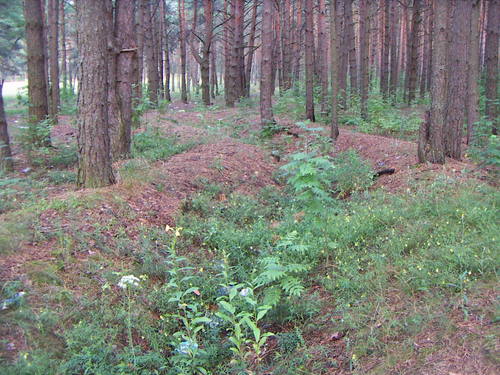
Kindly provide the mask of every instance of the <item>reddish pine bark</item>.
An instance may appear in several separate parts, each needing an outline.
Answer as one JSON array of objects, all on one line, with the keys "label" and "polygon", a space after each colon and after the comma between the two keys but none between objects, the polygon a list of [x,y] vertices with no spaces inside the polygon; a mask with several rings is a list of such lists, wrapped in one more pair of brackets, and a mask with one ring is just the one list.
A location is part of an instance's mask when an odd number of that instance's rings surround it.
[{"label": "reddish pine bark", "polygon": [[361,103],[361,115],[364,120],[368,118],[367,104],[369,87],[369,44],[369,33],[368,29],[369,25],[369,21],[367,11],[367,0],[359,0],[360,25],[359,27],[360,33],[360,81]]},{"label": "reddish pine bark", "polygon": [[[28,92],[30,105],[28,110],[30,122],[35,123],[45,120],[48,115],[47,84],[46,77],[46,56],[43,27],[43,14],[40,0],[25,0],[24,4],[24,13],[26,29]],[[50,139],[46,141],[50,145]]]},{"label": "reddish pine bark", "polygon": [[383,41],[383,48],[381,64],[380,86],[380,90],[383,96],[383,97],[387,99],[389,91],[389,63],[391,40],[390,19],[391,15],[391,0],[381,0],[384,6],[383,21],[384,34]]},{"label": "reddish pine bark", "polygon": [[49,33],[49,53],[50,93],[50,116],[55,123],[57,123],[57,115],[59,111],[60,101],[59,76],[59,50],[58,46],[59,36],[59,0],[49,0],[48,9]]},{"label": "reddish pine bark", "polygon": [[262,26],[261,37],[262,41],[261,54],[260,94],[260,105],[261,125],[263,128],[274,123],[274,119],[272,109],[272,86],[274,83],[271,78],[272,76],[273,34],[273,27],[272,29],[273,20],[274,0],[263,0]]},{"label": "reddish pine bark", "polygon": [[448,7],[447,1],[437,1],[435,2],[432,38],[433,49],[432,50],[432,59],[431,102],[431,106],[428,120],[423,123],[420,130],[420,137],[418,151],[418,156],[419,162],[428,162],[441,164],[445,164],[445,153],[443,127],[446,119],[446,112],[447,90],[446,81],[447,59],[447,29]]},{"label": "reddish pine bark", "polygon": [[178,0],[179,22],[179,39],[180,49],[181,71],[181,99],[184,104],[188,102],[187,96],[186,67],[186,43],[185,8],[185,0]]},{"label": "reddish pine bark", "polygon": [[81,63],[78,109],[78,138],[79,160],[77,183],[81,187],[94,188],[109,185],[115,182],[111,164],[109,131],[108,126],[108,115],[106,103],[108,98],[108,35],[109,31],[108,27],[106,3],[101,0],[79,0],[77,4],[77,18],[78,40]]},{"label": "reddish pine bark", "polygon": [[336,1],[330,1],[330,43],[331,65],[331,72],[332,102],[330,130],[330,138],[334,141],[339,137],[338,116],[338,108],[339,86],[339,77],[340,73],[339,68],[339,34],[337,28],[337,22],[334,20],[339,17],[337,10],[338,10]]},{"label": "reddish pine bark", "polygon": [[314,102],[313,94],[314,84],[314,36],[313,13],[313,0],[305,0],[305,7],[304,11],[306,24],[305,31],[305,48],[306,92],[306,118],[315,123]]},{"label": "reddish pine bark", "polygon": [[470,18],[470,30],[468,44],[468,56],[467,61],[468,65],[467,70],[467,93],[466,97],[467,101],[467,145],[471,142],[473,135],[474,125],[479,119],[479,90],[478,86],[480,58],[480,37],[479,32],[480,4],[480,0],[476,0],[469,4]]},{"label": "reddish pine bark", "polygon": [[499,40],[500,16],[500,0],[490,0],[488,3],[487,28],[486,33],[485,58],[486,74],[486,115],[489,120],[492,121],[492,133],[496,135],[498,130],[498,86],[498,59]]}]

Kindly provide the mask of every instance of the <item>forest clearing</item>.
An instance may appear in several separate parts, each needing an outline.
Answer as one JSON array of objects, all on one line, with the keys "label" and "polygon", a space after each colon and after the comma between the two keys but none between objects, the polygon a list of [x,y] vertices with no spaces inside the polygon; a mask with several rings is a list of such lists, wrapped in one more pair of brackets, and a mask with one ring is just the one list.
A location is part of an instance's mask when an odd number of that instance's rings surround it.
[{"label": "forest clearing", "polygon": [[282,375],[321,374],[491,375],[500,373],[499,228],[498,68],[500,0],[223,0],[0,0],[0,374]]}]

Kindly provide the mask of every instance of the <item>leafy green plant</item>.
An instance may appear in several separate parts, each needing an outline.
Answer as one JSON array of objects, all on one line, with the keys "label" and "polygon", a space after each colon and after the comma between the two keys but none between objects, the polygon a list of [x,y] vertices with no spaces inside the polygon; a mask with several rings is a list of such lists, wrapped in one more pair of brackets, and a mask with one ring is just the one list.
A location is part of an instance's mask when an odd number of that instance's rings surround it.
[{"label": "leafy green plant", "polygon": [[[223,264],[222,275],[225,281],[220,287],[226,292],[216,300],[220,308],[216,313],[217,316],[229,325],[229,340],[233,346],[229,349],[237,356],[240,365],[245,365],[250,355],[254,354],[257,363],[261,361],[262,349],[269,337],[274,335],[269,332],[263,332],[257,325],[271,309],[273,307],[259,302],[255,295],[255,291],[254,286],[250,283],[243,283],[235,284],[229,281],[229,276],[227,262],[227,257]],[[246,334],[246,330],[251,331],[251,338]],[[251,345],[253,352],[248,350],[247,345]]]},{"label": "leafy green plant", "polygon": [[39,122],[30,122],[25,126],[19,128],[18,140],[22,147],[27,151],[32,151],[39,148],[47,147],[47,143],[50,138],[50,134],[53,123],[51,119],[47,119]]},{"label": "leafy green plant", "polygon": [[166,137],[160,132],[158,128],[153,129],[155,130],[148,130],[144,132],[136,134],[133,138],[132,147],[132,155],[135,159],[141,157],[151,161],[164,160],[171,156],[184,151],[192,147],[193,143],[183,144],[178,144],[176,137]]},{"label": "leafy green plant", "polygon": [[362,159],[355,150],[351,149],[350,150],[340,153],[333,160],[335,167],[332,171],[331,178],[335,185],[335,189],[341,197],[353,192],[367,190],[373,183],[374,172],[368,162]]},{"label": "leafy green plant", "polygon": [[474,135],[471,147],[469,147],[468,152],[472,159],[477,161],[482,164],[496,167],[500,167],[500,139],[495,135],[491,135],[492,123],[489,119],[483,118],[474,125]]},{"label": "leafy green plant", "polygon": [[291,155],[289,162],[281,167],[289,185],[291,186],[299,201],[312,208],[319,209],[323,203],[332,201],[331,193],[332,189],[331,185],[334,166],[329,156],[320,156],[314,151],[309,153],[301,152]]}]

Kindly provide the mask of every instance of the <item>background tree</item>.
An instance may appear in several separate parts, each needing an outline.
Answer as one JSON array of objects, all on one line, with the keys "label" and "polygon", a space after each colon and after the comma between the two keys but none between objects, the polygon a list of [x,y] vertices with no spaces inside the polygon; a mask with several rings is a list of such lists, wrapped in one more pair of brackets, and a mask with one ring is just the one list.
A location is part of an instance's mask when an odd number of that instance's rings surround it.
[{"label": "background tree", "polygon": [[361,94],[361,115],[363,119],[368,119],[368,110],[367,106],[369,86],[369,23],[366,0],[359,0],[359,28],[360,50],[360,88],[359,90]]},{"label": "background tree", "polygon": [[13,2],[9,0],[0,0],[0,12],[2,16],[0,19],[0,172],[8,172],[13,170],[13,162],[7,123],[7,119],[5,115],[3,96],[2,94],[4,79],[10,75],[18,73],[24,68],[23,55],[23,46],[22,39],[24,32],[24,22],[21,2]]},{"label": "background tree", "polygon": [[498,70],[498,55],[500,32],[500,0],[489,0],[488,4],[487,29],[485,51],[486,79],[486,116],[492,123],[492,133],[497,135],[498,127],[498,105],[498,79],[499,75]]},{"label": "background tree", "polygon": [[271,85],[275,83],[271,81],[272,72],[272,63],[273,47],[272,43],[273,35],[273,31],[272,27],[273,21],[273,13],[274,7],[273,0],[263,0],[262,25],[262,45],[261,54],[260,87],[260,105],[261,125],[263,128],[273,123],[274,123],[272,108],[272,90]]},{"label": "background tree", "polygon": [[313,0],[305,0],[305,7],[304,11],[305,15],[305,63],[306,95],[306,118],[315,123],[314,99],[313,97],[314,83],[314,34],[313,11]]},{"label": "background tree", "polygon": [[13,170],[12,154],[10,146],[10,141],[8,131],[7,119],[5,114],[3,96],[3,88],[4,80],[0,75],[0,172],[9,172]]},{"label": "background tree", "polygon": [[[48,107],[46,72],[46,53],[44,37],[43,14],[40,0],[25,0],[24,5],[24,13],[26,25],[27,65],[28,86],[29,106],[29,121],[34,124],[45,120],[49,114]],[[44,141],[46,145],[50,145],[50,137]]]},{"label": "background tree", "polygon": [[138,63],[135,19],[136,15],[136,0],[117,0],[115,7],[115,18],[114,35],[116,42],[117,51],[116,55],[116,92],[118,97],[119,111],[119,127],[115,139],[111,139],[112,149],[112,154],[116,157],[125,157],[130,153],[132,120],[133,112],[133,87],[138,84],[136,71]]},{"label": "background tree", "polygon": [[60,82],[59,71],[59,11],[60,13],[59,4],[59,0],[48,0],[48,16],[49,52],[49,67],[50,87],[49,91],[50,95],[50,116],[54,123],[57,123],[57,115],[59,111],[60,101],[60,90],[59,86]]},{"label": "background tree", "polygon": [[113,184],[115,180],[112,170],[107,106],[108,94],[108,27],[106,2],[99,0],[79,0],[76,2],[77,10],[78,46],[81,58],[81,65],[78,107],[78,140],[79,160],[77,182],[80,187],[94,188]]},{"label": "background tree", "polygon": [[444,137],[443,130],[446,118],[446,114],[445,110],[447,98],[446,73],[447,61],[447,35],[448,5],[447,1],[436,1],[434,4],[434,20],[432,41],[433,47],[432,59],[431,102],[430,111],[427,120],[422,123],[420,130],[418,156],[420,162],[427,162],[445,164],[445,158]]},{"label": "background tree", "polygon": [[338,17],[336,1],[330,1],[330,38],[331,66],[331,81],[332,93],[331,125],[330,135],[332,140],[336,140],[339,134],[338,119],[338,113],[339,81],[339,39],[337,27],[337,23],[335,21],[336,17]]}]

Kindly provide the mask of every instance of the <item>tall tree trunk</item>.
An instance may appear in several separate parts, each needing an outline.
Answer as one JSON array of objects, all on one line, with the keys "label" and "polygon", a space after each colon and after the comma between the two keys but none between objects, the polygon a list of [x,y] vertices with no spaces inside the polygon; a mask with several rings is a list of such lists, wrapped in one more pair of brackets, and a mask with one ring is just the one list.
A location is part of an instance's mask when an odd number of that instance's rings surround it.
[{"label": "tall tree trunk", "polygon": [[254,0],[254,3],[252,7],[252,16],[250,30],[249,43],[249,47],[248,45],[249,50],[247,56],[247,61],[245,65],[245,85],[246,83],[245,92],[245,96],[250,97],[251,76],[252,72],[253,61],[254,53],[256,49],[255,42],[256,30],[257,20],[257,16],[258,0]]},{"label": "tall tree trunk", "polygon": [[115,181],[112,169],[110,153],[110,143],[108,125],[108,113],[106,104],[108,97],[108,37],[108,23],[106,19],[107,10],[105,1],[100,0],[77,0],[77,18],[78,40],[81,63],[80,69],[78,115],[78,138],[79,160],[77,183],[81,187],[94,188],[113,184]]},{"label": "tall tree trunk", "polygon": [[145,38],[145,60],[147,69],[148,92],[150,101],[155,107],[158,103],[159,81],[157,46],[155,43],[156,16],[155,18],[156,8],[152,5],[152,0],[142,0],[145,4],[144,24]]},{"label": "tall tree trunk", "polygon": [[305,10],[304,8],[306,26],[305,29],[305,48],[306,80],[306,118],[315,123],[314,102],[313,94],[314,84],[314,35],[313,12],[313,0],[305,0]]},{"label": "tall tree trunk", "polygon": [[50,81],[50,116],[55,123],[57,123],[57,115],[59,111],[60,103],[59,74],[59,55],[58,51],[59,33],[59,0],[49,0],[48,12],[49,30],[49,59]]},{"label": "tall tree trunk", "polygon": [[489,120],[492,121],[492,133],[496,135],[498,130],[498,105],[498,81],[499,77],[498,68],[498,52],[499,46],[500,10],[500,0],[490,0],[489,2],[487,20],[486,40],[485,53],[486,77],[486,115]]},{"label": "tall tree trunk", "polygon": [[395,99],[399,78],[398,63],[398,41],[400,33],[399,24],[398,10],[396,1],[391,0],[391,13],[390,17],[391,19],[390,23],[391,27],[390,34],[391,32],[391,41],[390,64],[390,72],[389,93],[392,99]]},{"label": "tall tree trunk", "polygon": [[303,13],[302,0],[297,2],[297,14],[296,25],[294,29],[295,31],[294,56],[293,60],[294,68],[293,66],[294,71],[293,73],[294,81],[297,82],[300,80],[301,62],[300,64],[302,54],[301,53],[303,42],[302,34],[303,26],[303,19],[302,17]]},{"label": "tall tree trunk", "polygon": [[381,65],[380,90],[384,98],[387,99],[389,91],[389,62],[391,42],[391,36],[392,36],[390,28],[391,26],[390,20],[391,16],[391,0],[383,0],[384,6],[383,20],[384,20],[383,26],[384,28],[383,49]]},{"label": "tall tree trunk", "polygon": [[[325,19],[326,15],[326,7],[325,0],[318,0],[319,9],[318,10],[318,25],[317,23],[318,31],[318,65],[320,73],[321,91],[321,97],[322,95],[320,111],[325,116],[327,112],[328,92],[328,42],[326,32],[326,23]],[[335,21],[335,19],[331,19],[331,21]],[[336,0],[332,0],[333,3]],[[338,64],[336,66],[338,70]],[[338,85],[338,80],[336,84]]]},{"label": "tall tree trunk", "polygon": [[187,96],[186,78],[186,36],[185,0],[178,0],[179,22],[179,39],[180,49],[181,71],[181,99],[184,104],[188,102]]},{"label": "tall tree trunk", "polygon": [[359,0],[360,26],[359,28],[360,32],[360,79],[361,105],[361,115],[364,120],[368,118],[367,102],[368,100],[369,82],[369,44],[369,29],[368,31],[369,21],[367,11],[367,0]]},{"label": "tall tree trunk", "polygon": [[337,23],[335,19],[339,17],[338,13],[337,2],[332,0],[330,3],[330,43],[331,65],[331,75],[332,97],[332,102],[330,132],[330,137],[335,141],[338,137],[339,134],[338,119],[339,76],[340,76],[339,65],[339,30],[337,30]]},{"label": "tall tree trunk", "polygon": [[418,58],[418,54],[420,39],[419,37],[420,33],[420,28],[422,20],[421,17],[421,12],[422,0],[414,0],[413,7],[412,25],[410,41],[409,40],[408,62],[408,68],[407,72],[408,76],[408,96],[407,94],[408,106],[415,99],[415,95],[417,83]]},{"label": "tall tree trunk", "polygon": [[63,83],[63,90],[65,94],[67,90],[67,79],[68,81],[67,72],[67,58],[66,35],[66,27],[65,22],[66,24],[65,15],[65,1],[61,0],[59,3],[60,7],[60,19],[61,49],[61,72]]},{"label": "tall tree trunk", "polygon": [[[48,106],[46,72],[46,56],[43,27],[43,14],[40,0],[25,0],[24,5],[24,13],[26,29],[27,59],[28,92],[29,98],[29,121],[32,123],[37,123],[46,119],[48,115]],[[44,143],[50,146],[50,137]]]},{"label": "tall tree trunk", "polygon": [[274,0],[263,0],[262,28],[261,35],[262,42],[261,53],[260,95],[260,104],[261,126],[264,128],[274,123],[274,119],[272,109],[272,86],[274,83],[271,78],[272,74],[273,39],[273,22]]},{"label": "tall tree trunk", "polygon": [[131,139],[133,86],[138,83],[134,74],[137,63],[137,45],[135,25],[135,12],[136,0],[116,0],[115,11],[115,29],[114,33],[118,51],[116,57],[116,91],[118,99],[119,109],[119,127],[116,131],[111,133],[117,135],[111,139],[111,144],[112,154],[114,158],[120,158],[128,156],[130,152]]},{"label": "tall tree trunk", "polygon": [[480,7],[480,0],[476,0],[469,5],[470,17],[470,28],[468,46],[468,56],[467,61],[468,65],[467,78],[467,93],[466,97],[467,101],[467,144],[470,144],[473,136],[474,125],[479,119],[479,93],[478,84],[479,76],[480,40],[479,29]]},{"label": "tall tree trunk", "polygon": [[145,9],[145,4],[142,0],[138,0],[137,13],[138,11],[136,28],[137,32],[138,61],[137,70],[137,77],[136,79],[138,83],[135,90],[134,96],[138,99],[142,99],[142,86],[143,82],[144,62],[144,41],[145,31],[144,27]]},{"label": "tall tree trunk", "polygon": [[461,159],[461,149],[463,128],[465,119],[467,76],[467,63],[463,56],[467,56],[467,36],[470,31],[470,22],[468,18],[470,15],[467,4],[471,0],[452,0],[453,7],[451,12],[450,27],[450,41],[448,49],[448,67],[450,74],[448,74],[448,99],[446,111],[446,117],[444,133],[445,147],[445,154],[450,157],[459,160]]},{"label": "tall tree trunk", "polygon": [[164,75],[165,79],[164,90],[165,100],[171,103],[171,85],[170,79],[171,73],[170,50],[170,44],[169,40],[170,34],[170,24],[166,18],[166,11],[165,0],[159,0],[162,1],[162,13],[161,18],[165,21],[164,28],[164,33],[163,37],[164,41]]},{"label": "tall tree trunk", "polygon": [[445,164],[444,134],[443,130],[446,117],[445,113],[447,97],[446,73],[447,67],[447,33],[448,1],[435,1],[432,39],[433,48],[432,51],[432,61],[431,100],[431,105],[429,117],[429,121],[423,123],[420,130],[420,138],[418,152],[419,163],[428,161],[432,163]]},{"label": "tall tree trunk", "polygon": [[230,26],[229,0],[224,0],[224,13],[223,11],[224,19],[224,29],[223,33],[224,37],[223,39],[224,43],[224,75],[223,79],[224,83],[224,98],[227,105],[231,104],[229,98],[230,89],[229,78],[230,70],[231,56],[229,40],[231,31]]},{"label": "tall tree trunk", "polygon": [[210,85],[211,95],[212,99],[216,99],[216,95],[219,95],[218,81],[217,74],[216,57],[216,53],[217,49],[216,50],[215,40],[212,45],[212,52],[210,55],[210,65],[211,63],[210,72]]},{"label": "tall tree trunk", "polygon": [[347,102],[347,85],[348,63],[348,45],[345,36],[346,29],[345,16],[345,9],[343,0],[335,0],[336,4],[337,16],[335,17],[337,37],[338,37],[339,53],[339,66],[338,85],[339,95],[340,93],[339,102],[339,106],[342,108],[346,108]]},{"label": "tall tree trunk", "polygon": [[431,22],[432,16],[431,12],[432,2],[428,0],[426,0],[426,8],[425,12],[428,17],[424,17],[422,30],[423,36],[423,44],[422,67],[422,71],[420,79],[420,97],[423,98],[428,89],[427,85],[428,79],[428,71],[430,67],[431,43]]},{"label": "tall tree trunk", "polygon": [[2,93],[4,81],[3,78],[0,78],[0,172],[9,172],[13,170],[13,163],[9,137],[7,120],[4,109],[3,95]]},{"label": "tall tree trunk", "polygon": [[345,18],[346,35],[345,35],[347,42],[349,51],[348,54],[349,62],[350,88],[351,95],[358,93],[358,86],[359,88],[358,77],[357,52],[356,51],[356,38],[354,28],[354,22],[352,6],[352,0],[345,0],[344,6]]}]

